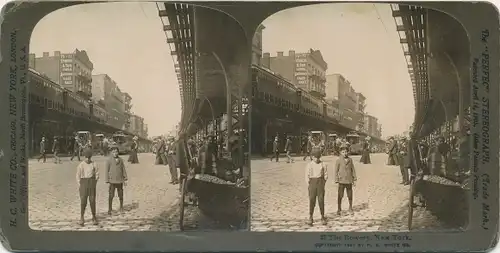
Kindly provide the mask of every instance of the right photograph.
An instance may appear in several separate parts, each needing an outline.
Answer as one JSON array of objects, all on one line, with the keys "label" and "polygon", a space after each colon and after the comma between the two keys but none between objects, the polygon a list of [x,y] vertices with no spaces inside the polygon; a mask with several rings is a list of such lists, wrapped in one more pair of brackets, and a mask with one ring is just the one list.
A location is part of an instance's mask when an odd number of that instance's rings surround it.
[{"label": "right photograph", "polygon": [[254,35],[252,65],[251,146],[252,153],[251,172],[251,231],[294,231],[385,232],[424,231],[458,231],[466,229],[469,217],[470,139],[470,54],[467,33],[459,22],[445,13],[416,6],[397,4],[342,3],[321,3],[281,10],[267,17]]}]

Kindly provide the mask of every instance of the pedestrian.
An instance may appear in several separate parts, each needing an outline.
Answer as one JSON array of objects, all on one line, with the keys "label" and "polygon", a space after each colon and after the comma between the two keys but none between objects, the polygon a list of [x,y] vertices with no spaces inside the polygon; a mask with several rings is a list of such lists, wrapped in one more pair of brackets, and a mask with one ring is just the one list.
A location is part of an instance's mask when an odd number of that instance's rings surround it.
[{"label": "pedestrian", "polygon": [[127,174],[124,161],[119,155],[119,151],[118,147],[113,147],[111,151],[112,156],[106,161],[105,174],[105,181],[108,185],[109,190],[108,203],[108,215],[112,214],[113,199],[115,195],[115,192],[117,192],[120,204],[119,212],[123,212],[124,193],[123,189],[126,184],[128,180]]},{"label": "pedestrian", "polygon": [[77,167],[76,179],[79,187],[79,191],[81,203],[81,217],[79,225],[84,226],[85,221],[84,217],[87,204],[87,201],[89,201],[92,215],[92,221],[94,225],[98,224],[96,213],[96,190],[97,182],[99,178],[99,173],[97,165],[93,162],[92,157],[92,151],[89,149],[85,149],[83,153],[85,158]]},{"label": "pedestrian", "polygon": [[72,161],[76,155],[78,159],[78,161],[81,161],[80,154],[82,145],[78,136],[75,136],[74,140],[72,157],[69,159]]},{"label": "pedestrian", "polygon": [[354,165],[352,160],[349,156],[348,147],[343,145],[340,149],[340,156],[337,160],[335,166],[335,181],[338,185],[338,207],[337,214],[341,216],[342,204],[342,199],[346,190],[349,203],[349,211],[352,215],[353,211],[352,203],[353,205],[353,188],[357,179]]},{"label": "pedestrian", "polygon": [[409,174],[408,170],[410,167],[410,161],[408,161],[409,149],[408,143],[406,140],[406,138],[402,138],[401,146],[400,144],[399,147],[399,151],[400,149],[398,161],[399,159],[399,163],[402,179],[402,180],[401,184],[405,185],[409,185]]},{"label": "pedestrian", "polygon": [[427,158],[431,175],[446,176],[446,170],[448,159],[450,155],[451,149],[449,145],[445,141],[445,137],[441,136],[436,139],[436,140],[434,145],[429,149],[428,158]]},{"label": "pedestrian", "polygon": [[159,164],[166,165],[168,164],[166,155],[167,149],[165,140],[163,138],[158,141],[158,143],[156,153],[156,159],[155,164],[157,165]]},{"label": "pedestrian", "polygon": [[[175,140],[171,135],[166,146],[166,161],[168,165],[171,179],[171,184],[178,184],[179,182],[177,169],[175,155],[176,157],[176,149]],[[188,149],[193,147],[195,145],[193,141],[189,140],[190,145],[188,145]],[[195,155],[194,153],[191,157],[197,156],[197,150]],[[210,166],[211,168],[211,163]]]},{"label": "pedestrian", "polygon": [[104,156],[108,156],[109,152],[109,142],[108,138],[104,137],[104,138],[102,142],[102,152]]},{"label": "pedestrian", "polygon": [[325,211],[324,209],[325,187],[326,182],[328,178],[327,165],[321,161],[321,152],[316,150],[313,154],[315,158],[314,161],[309,162],[306,166],[306,183],[308,184],[309,202],[309,220],[308,225],[312,226],[314,222],[313,217],[314,211],[316,204],[316,199],[320,210],[322,224],[326,225]]},{"label": "pedestrian", "polygon": [[312,162],[312,159],[313,161],[311,154],[313,142],[312,144],[312,136],[309,136],[307,140],[306,147],[306,154],[303,159],[305,161],[308,156]]},{"label": "pedestrian", "polygon": [[365,140],[362,145],[363,145],[362,155],[360,161],[360,163],[367,164],[371,164],[370,153],[371,148],[369,142],[371,138],[369,136],[365,138]]},{"label": "pedestrian", "polygon": [[47,162],[46,161],[46,146],[45,146],[46,144],[45,137],[42,137],[40,144],[40,156],[38,158],[38,162],[43,159],[43,163]]},{"label": "pedestrian", "polygon": [[139,163],[138,156],[138,141],[137,143],[138,138],[139,137],[135,136],[133,137],[133,141],[131,145],[131,148],[128,161],[133,164],[137,164]]},{"label": "pedestrian", "polygon": [[273,142],[273,156],[271,157],[271,161],[275,158],[276,158],[276,162],[279,162],[279,143],[278,136],[276,136]]},{"label": "pedestrian", "polygon": [[398,163],[397,159],[398,153],[398,148],[397,141],[392,137],[390,137],[388,143],[389,141],[388,154],[388,160],[387,165],[397,165]]},{"label": "pedestrian", "polygon": [[291,137],[287,137],[287,140],[285,145],[285,149],[286,155],[288,159],[287,163],[293,163],[294,161],[295,160],[291,157],[292,143]]},{"label": "pedestrian", "polygon": [[54,157],[54,163],[61,163],[61,160],[59,156],[58,155],[60,151],[60,145],[59,141],[57,137],[54,137],[53,143],[52,150]]}]

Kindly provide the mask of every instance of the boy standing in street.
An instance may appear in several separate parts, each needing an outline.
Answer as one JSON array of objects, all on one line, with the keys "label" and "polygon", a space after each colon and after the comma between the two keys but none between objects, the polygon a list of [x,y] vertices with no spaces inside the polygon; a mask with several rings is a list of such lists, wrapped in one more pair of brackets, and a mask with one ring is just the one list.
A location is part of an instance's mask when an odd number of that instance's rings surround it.
[{"label": "boy standing in street", "polygon": [[84,217],[85,211],[87,204],[87,199],[90,203],[90,205],[92,216],[93,225],[97,225],[98,223],[96,215],[96,187],[98,179],[99,179],[98,168],[92,160],[92,150],[85,150],[84,155],[86,159],[79,164],[77,168],[76,178],[79,189],[81,204],[81,217],[79,225],[83,226],[85,221],[84,222]]},{"label": "boy standing in street", "polygon": [[105,181],[109,186],[108,209],[108,215],[112,214],[113,199],[117,190],[118,194],[120,205],[120,212],[123,212],[123,188],[127,181],[128,180],[124,162],[122,158],[119,157],[118,147],[113,147],[112,151],[112,156],[106,161],[105,174]]},{"label": "boy standing in street", "polygon": [[357,179],[354,166],[352,159],[348,155],[348,146],[342,146],[340,152],[340,156],[337,160],[335,166],[335,181],[338,185],[338,209],[337,214],[341,216],[341,211],[342,199],[344,195],[344,191],[347,191],[347,194],[349,202],[349,211],[352,215],[353,211],[352,205],[353,201],[353,191],[352,189]]},{"label": "boy standing in street", "polygon": [[306,169],[306,176],[305,178],[308,185],[309,199],[309,216],[310,214],[308,225],[312,226],[314,222],[313,217],[316,201],[318,200],[322,223],[324,225],[326,225],[326,220],[324,210],[325,184],[328,178],[327,166],[321,160],[321,152],[317,151],[312,154],[316,158],[307,164]]}]

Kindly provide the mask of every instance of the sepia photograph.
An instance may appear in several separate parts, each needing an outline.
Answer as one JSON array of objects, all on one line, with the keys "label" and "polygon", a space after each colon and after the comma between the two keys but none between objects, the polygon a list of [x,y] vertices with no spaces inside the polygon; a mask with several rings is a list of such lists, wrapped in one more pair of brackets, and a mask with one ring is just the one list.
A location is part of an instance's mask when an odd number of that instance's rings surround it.
[{"label": "sepia photograph", "polygon": [[251,55],[241,55],[238,47],[245,46],[245,36],[240,36],[230,41],[224,35],[227,29],[242,33],[240,26],[225,14],[211,9],[183,4],[145,2],[141,3],[101,3],[81,4],[56,10],[39,21],[33,31],[29,46],[29,137],[29,225],[32,230],[53,231],[199,231],[212,230],[235,231],[248,229],[249,202],[248,107],[247,83],[240,67]]},{"label": "sepia photograph", "polygon": [[466,32],[458,21],[445,13],[416,6],[374,3],[324,3],[290,8],[282,8],[265,19],[255,34],[252,67],[252,84],[251,147],[253,158],[251,165],[251,231],[287,231],[390,232],[425,231],[460,231],[467,227],[469,217],[468,206],[470,168],[469,164],[470,104],[469,43]]}]

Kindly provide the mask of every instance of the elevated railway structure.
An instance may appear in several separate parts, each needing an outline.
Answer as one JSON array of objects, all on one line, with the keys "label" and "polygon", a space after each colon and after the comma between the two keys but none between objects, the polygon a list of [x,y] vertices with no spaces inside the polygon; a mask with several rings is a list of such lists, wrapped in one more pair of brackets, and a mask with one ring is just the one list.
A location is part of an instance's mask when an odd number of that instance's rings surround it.
[{"label": "elevated railway structure", "polygon": [[[410,189],[409,220],[410,228],[413,206],[413,196],[418,193],[424,198],[427,208],[442,221],[457,227],[463,227],[467,226],[469,216],[468,207],[469,188],[467,182],[470,176],[469,155],[470,135],[470,98],[471,94],[470,71],[470,46],[466,31],[459,22],[449,15],[439,11],[415,6],[403,5],[391,5],[393,15],[400,38],[404,54],[407,60],[409,74],[413,84],[415,104],[415,116],[412,137],[418,141],[427,140],[431,147],[436,147],[435,137],[444,137],[446,144],[440,144],[439,151],[443,145],[448,147],[450,154],[436,163],[436,155],[419,154],[415,156],[415,174],[424,173],[423,177],[418,176]],[[430,158],[425,164],[418,157]]]},{"label": "elevated railway structure", "polygon": [[[174,3],[162,3],[157,5],[176,70],[183,109],[181,124],[181,130],[191,136],[202,135],[214,135],[219,140],[228,141],[232,135],[237,133],[240,145],[251,139],[253,153],[265,152],[271,141],[277,133],[290,136],[298,136],[310,130],[320,130],[333,133],[346,134],[354,130],[340,124],[334,115],[328,115],[325,102],[300,89],[268,70],[257,66],[250,67],[251,37],[248,32],[232,17],[225,13],[204,7]],[[386,141],[372,136],[372,141],[381,145]],[[248,132],[250,115],[252,123],[252,134]],[[257,16],[264,14],[262,10],[254,10],[261,13]]]}]

